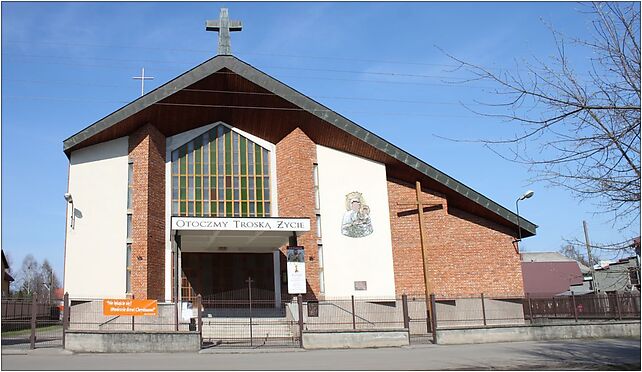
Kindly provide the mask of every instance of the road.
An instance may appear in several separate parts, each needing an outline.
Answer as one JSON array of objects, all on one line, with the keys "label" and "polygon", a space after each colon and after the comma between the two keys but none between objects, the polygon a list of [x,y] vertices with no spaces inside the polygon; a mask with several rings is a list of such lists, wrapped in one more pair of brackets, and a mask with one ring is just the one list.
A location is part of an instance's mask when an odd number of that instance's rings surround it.
[{"label": "road", "polygon": [[201,353],[145,354],[68,354],[58,349],[43,349],[30,352],[26,355],[9,355],[2,353],[2,370],[90,370],[94,369],[125,370],[317,370],[448,370],[474,369],[478,370],[501,369],[507,370],[516,369],[591,369],[596,370],[613,369],[640,370],[640,339],[585,339],[577,340],[501,343],[469,345],[418,345],[400,348],[363,349],[357,350],[321,350],[307,351],[298,349],[242,350],[205,350]]}]

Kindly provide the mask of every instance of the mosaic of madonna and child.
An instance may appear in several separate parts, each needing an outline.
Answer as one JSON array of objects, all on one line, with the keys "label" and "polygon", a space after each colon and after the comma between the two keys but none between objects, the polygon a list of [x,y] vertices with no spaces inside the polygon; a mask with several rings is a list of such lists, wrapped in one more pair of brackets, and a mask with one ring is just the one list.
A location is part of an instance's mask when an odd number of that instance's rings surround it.
[{"label": "mosaic of madonna and child", "polygon": [[346,213],[344,213],[341,230],[343,235],[354,238],[360,238],[372,234],[373,230],[370,215],[370,208],[365,202],[362,193],[354,191],[347,194],[345,200]]}]

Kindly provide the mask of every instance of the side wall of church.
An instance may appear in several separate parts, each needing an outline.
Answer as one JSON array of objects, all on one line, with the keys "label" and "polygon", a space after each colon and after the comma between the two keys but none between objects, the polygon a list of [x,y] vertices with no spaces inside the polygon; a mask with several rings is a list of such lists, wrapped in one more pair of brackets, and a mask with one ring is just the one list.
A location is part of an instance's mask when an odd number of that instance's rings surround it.
[{"label": "side wall of church", "polygon": [[[427,242],[429,279],[433,288],[431,292],[444,297],[452,297],[484,294],[488,296],[523,296],[523,285],[520,258],[513,244],[514,239],[509,229],[494,222],[448,206],[444,195],[423,189],[423,200],[433,204],[442,203],[442,209],[432,208],[424,211]],[[399,205],[399,203],[410,203],[417,199],[414,185],[407,184],[400,181],[388,179],[388,187],[396,289],[397,295],[406,294],[423,295],[425,290],[419,229],[416,207]]]},{"label": "side wall of church", "polygon": [[[297,244],[305,247],[307,288],[308,296],[318,298],[320,293],[319,286],[319,269],[317,253],[317,225],[315,209],[313,168],[317,160],[316,145],[300,128],[298,127],[276,144],[276,158],[279,216],[293,216],[310,218],[311,230],[300,235]],[[285,272],[287,267],[285,259],[286,246],[282,246],[281,251],[281,270]],[[282,293],[287,295],[287,287],[282,285]]]},{"label": "side wall of church", "polygon": [[[68,191],[73,197],[73,212],[70,204],[67,210],[64,274],[64,289],[73,298],[121,298],[125,295],[126,261],[127,174],[128,170],[128,137],[121,138],[90,146],[72,152],[70,158]],[[71,218],[72,213],[75,217],[72,228]]]},{"label": "side wall of church", "polygon": [[392,252],[392,244],[389,220],[388,196],[385,165],[368,159],[319,145],[317,149],[321,226],[323,245],[323,268],[325,283],[325,296],[330,297],[354,297],[385,299],[395,298],[394,274]]},{"label": "side wall of church", "polygon": [[153,125],[146,124],[131,135],[129,141],[129,158],[133,163],[132,235],[132,263],[131,282],[132,294],[139,299],[150,299],[165,300],[165,167],[165,155],[166,151],[165,138]]}]

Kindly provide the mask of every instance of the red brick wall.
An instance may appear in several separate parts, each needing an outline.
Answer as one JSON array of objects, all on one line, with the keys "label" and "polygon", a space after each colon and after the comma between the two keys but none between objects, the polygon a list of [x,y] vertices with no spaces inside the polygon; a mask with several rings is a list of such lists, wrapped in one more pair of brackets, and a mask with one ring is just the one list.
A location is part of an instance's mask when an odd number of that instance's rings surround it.
[{"label": "red brick wall", "polygon": [[165,241],[165,138],[153,125],[147,124],[129,136],[129,157],[133,164],[132,234],[132,272],[131,284],[132,294],[138,299],[152,299],[163,300],[165,296]]},{"label": "red brick wall", "polygon": [[[298,238],[298,245],[305,246],[307,287],[309,297],[319,297],[319,270],[317,253],[316,222],[314,195],[313,165],[316,161],[316,144],[298,127],[276,144],[276,159],[279,217],[310,217],[311,230],[301,234]],[[281,249],[281,270],[286,272],[285,245]],[[282,286],[282,293],[287,295],[287,286]]]},{"label": "red brick wall", "polygon": [[[513,244],[514,237],[509,229],[488,220],[463,211],[448,207],[447,201],[442,194],[423,189],[423,199],[431,203],[443,203],[443,208],[424,212],[427,243],[428,273],[433,292],[439,296],[460,296],[483,293],[492,296],[523,296],[523,285],[520,258]],[[395,180],[388,180],[388,188],[396,290],[398,295],[405,293],[423,295],[425,288],[424,282],[418,220],[416,208],[401,206],[397,203],[408,203],[416,200],[415,186]]]}]

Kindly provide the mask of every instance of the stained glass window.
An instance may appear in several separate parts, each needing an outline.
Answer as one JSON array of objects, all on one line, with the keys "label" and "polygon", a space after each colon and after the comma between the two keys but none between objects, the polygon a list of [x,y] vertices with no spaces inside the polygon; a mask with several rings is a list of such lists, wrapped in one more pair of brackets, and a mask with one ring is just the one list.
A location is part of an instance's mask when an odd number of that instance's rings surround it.
[{"label": "stained glass window", "polygon": [[215,217],[269,217],[271,212],[270,171],[270,151],[223,125],[218,125],[207,132],[195,138],[172,152],[171,157],[172,214],[176,216]]}]

